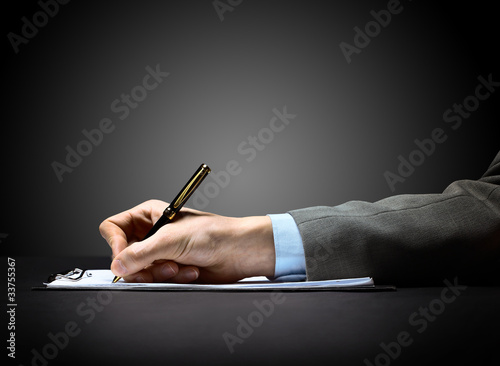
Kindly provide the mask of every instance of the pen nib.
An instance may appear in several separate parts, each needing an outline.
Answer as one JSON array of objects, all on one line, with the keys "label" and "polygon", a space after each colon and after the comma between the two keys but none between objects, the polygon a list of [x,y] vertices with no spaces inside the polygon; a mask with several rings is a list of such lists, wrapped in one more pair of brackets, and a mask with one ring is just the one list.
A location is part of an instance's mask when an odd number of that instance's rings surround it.
[{"label": "pen nib", "polygon": [[113,283],[114,283],[118,282],[121,278],[122,277],[116,276],[115,276],[112,282]]}]

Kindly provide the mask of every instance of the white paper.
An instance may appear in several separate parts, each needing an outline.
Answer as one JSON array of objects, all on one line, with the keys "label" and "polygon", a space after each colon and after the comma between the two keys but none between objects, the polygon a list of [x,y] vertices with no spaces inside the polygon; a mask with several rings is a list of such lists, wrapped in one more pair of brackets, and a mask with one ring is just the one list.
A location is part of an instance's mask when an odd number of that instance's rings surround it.
[{"label": "white paper", "polygon": [[97,289],[120,290],[209,290],[224,290],[228,291],[237,290],[244,290],[287,289],[291,290],[310,289],[353,287],[374,287],[374,283],[371,277],[317,281],[295,282],[273,282],[264,277],[250,277],[233,284],[187,284],[165,283],[129,283],[121,279],[116,283],[112,283],[114,276],[110,270],[87,270],[79,280],[72,280],[64,278],[57,279],[49,283],[44,283],[47,288],[58,289]]}]

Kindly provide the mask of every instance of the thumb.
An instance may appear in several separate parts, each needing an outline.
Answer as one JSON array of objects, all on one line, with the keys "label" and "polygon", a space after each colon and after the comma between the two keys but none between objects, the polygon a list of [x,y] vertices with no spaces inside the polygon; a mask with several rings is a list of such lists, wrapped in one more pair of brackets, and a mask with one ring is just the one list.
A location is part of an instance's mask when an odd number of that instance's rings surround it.
[{"label": "thumb", "polygon": [[165,257],[165,253],[162,254],[162,247],[165,245],[160,245],[160,241],[157,235],[155,235],[143,241],[134,243],[123,250],[115,257],[111,265],[111,271],[117,276],[122,277],[129,276],[140,271],[150,264],[159,259],[170,259]]}]

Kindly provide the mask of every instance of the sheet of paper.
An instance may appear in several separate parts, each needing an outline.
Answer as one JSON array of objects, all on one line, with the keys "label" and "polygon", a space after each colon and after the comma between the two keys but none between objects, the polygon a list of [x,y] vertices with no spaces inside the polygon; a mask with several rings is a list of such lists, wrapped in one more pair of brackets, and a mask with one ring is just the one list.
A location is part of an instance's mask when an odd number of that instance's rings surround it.
[{"label": "sheet of paper", "polygon": [[87,270],[80,279],[76,280],[61,278],[45,284],[47,289],[62,289],[75,290],[96,289],[119,290],[149,290],[172,291],[179,290],[183,291],[190,290],[200,291],[209,290],[235,291],[256,290],[296,290],[319,289],[352,288],[350,287],[369,288],[374,287],[374,283],[371,277],[318,281],[296,282],[274,282],[270,281],[265,277],[250,277],[233,284],[186,284],[164,283],[128,283],[121,279],[116,283],[112,283],[114,276],[110,270]]}]

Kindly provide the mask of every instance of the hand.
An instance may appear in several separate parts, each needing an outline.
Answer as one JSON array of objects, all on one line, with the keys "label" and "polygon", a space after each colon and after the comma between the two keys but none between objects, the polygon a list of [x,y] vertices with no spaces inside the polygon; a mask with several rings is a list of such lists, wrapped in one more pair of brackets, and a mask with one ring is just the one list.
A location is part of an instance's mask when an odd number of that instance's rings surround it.
[{"label": "hand", "polygon": [[275,264],[274,244],[271,221],[268,216],[261,216],[237,218],[227,217],[185,208],[176,215],[174,221],[164,226],[148,239],[141,241],[161,215],[168,204],[158,200],[150,200],[131,209],[113,216],[102,222],[99,229],[103,237],[111,247],[114,259],[111,265],[111,272],[131,282],[171,282],[186,283],[194,281],[206,283],[228,283],[252,276],[273,276]]}]

